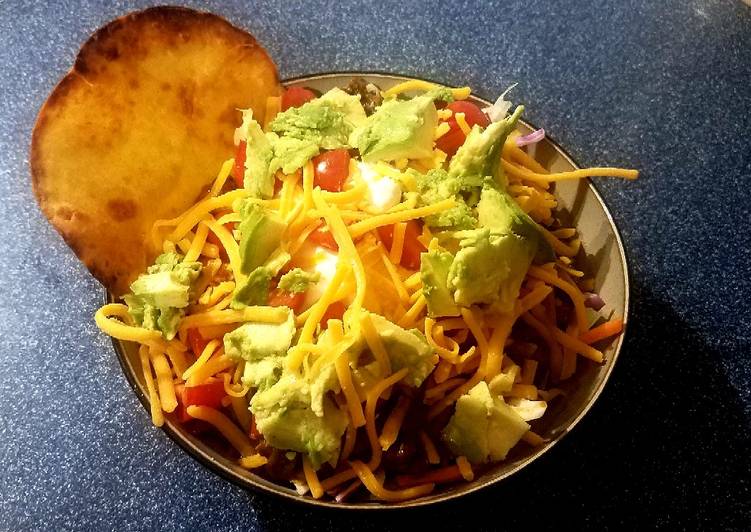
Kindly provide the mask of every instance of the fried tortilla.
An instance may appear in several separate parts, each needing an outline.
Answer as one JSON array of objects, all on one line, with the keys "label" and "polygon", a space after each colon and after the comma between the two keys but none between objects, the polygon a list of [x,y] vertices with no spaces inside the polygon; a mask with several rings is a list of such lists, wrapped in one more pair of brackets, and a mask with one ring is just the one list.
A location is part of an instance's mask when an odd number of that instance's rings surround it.
[{"label": "fried tortilla", "polygon": [[116,295],[127,293],[129,284],[146,268],[160,250],[152,249],[150,231],[154,220],[175,217],[195,202],[214,179],[223,161],[233,156],[233,131],[241,119],[238,109],[251,108],[262,122],[267,98],[281,93],[276,67],[264,49],[249,34],[217,16],[184,8],[158,7],[124,16],[99,29],[81,48],[72,70],[59,82],[39,112],[32,139],[30,161],[34,192],[44,214],[97,279]]}]

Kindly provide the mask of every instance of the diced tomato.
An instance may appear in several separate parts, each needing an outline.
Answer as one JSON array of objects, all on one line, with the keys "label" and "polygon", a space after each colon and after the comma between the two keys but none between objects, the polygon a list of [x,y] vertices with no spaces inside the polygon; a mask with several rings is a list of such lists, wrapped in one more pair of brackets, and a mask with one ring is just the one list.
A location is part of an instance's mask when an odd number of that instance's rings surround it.
[{"label": "diced tomato", "polygon": [[[454,155],[458,149],[464,142],[466,137],[453,115],[446,122],[450,125],[450,130],[439,138],[436,142],[437,148],[446,153],[450,157]],[[470,128],[474,125],[479,125],[484,128],[490,123],[489,119],[481,110],[477,105],[467,101],[456,101],[447,105],[447,109],[451,110],[454,114],[459,113],[464,113],[467,124]]]},{"label": "diced tomato", "polygon": [[348,150],[344,149],[337,149],[324,152],[313,159],[315,173],[314,180],[314,185],[319,186],[321,189],[333,192],[338,192],[342,190],[344,182],[347,178],[349,174],[350,155]]},{"label": "diced tomato", "polygon": [[273,307],[286,306],[293,310],[296,313],[298,313],[305,299],[305,292],[297,293],[291,292],[277,288],[270,291],[268,301],[268,305]]},{"label": "diced tomato", "polygon": [[[387,251],[391,249],[393,241],[393,237],[394,225],[387,225],[385,226],[381,226],[377,228],[377,232],[381,241],[384,245]],[[405,235],[406,237],[406,230]]]},{"label": "diced tomato", "polygon": [[262,436],[257,427],[254,415],[251,415],[251,422],[249,427],[248,434],[253,442],[259,440]]},{"label": "diced tomato", "polygon": [[342,319],[346,308],[342,302],[337,301],[328,306],[326,311],[320,321],[322,328],[327,329],[328,320],[333,319]]},{"label": "diced tomato", "polygon": [[232,176],[238,188],[243,188],[244,184],[245,163],[246,157],[246,142],[241,140],[237,147],[237,148],[234,160],[234,165],[232,171]]},{"label": "diced tomato", "polygon": [[175,387],[176,396],[178,404],[177,408],[175,410],[175,414],[177,418],[180,423],[186,423],[192,420],[193,418],[187,414],[187,408],[185,402],[185,384],[176,384]]},{"label": "diced tomato", "polygon": [[214,380],[208,383],[192,386],[185,386],[183,392],[185,408],[195,405],[200,406],[205,406],[217,409],[221,408],[222,399],[227,395],[225,391],[223,381],[219,380]]},{"label": "diced tomato", "polygon": [[450,118],[448,122],[450,126],[449,131],[436,140],[436,147],[445,153],[446,153],[448,158],[452,157],[463,143],[466,137],[453,118]]},{"label": "diced tomato", "polygon": [[487,127],[490,123],[488,116],[474,103],[465,100],[461,100],[450,103],[446,107],[451,110],[454,114],[459,113],[465,113],[465,119],[470,127],[474,125],[478,125],[482,127]]},{"label": "diced tomato", "polygon": [[[420,254],[426,249],[418,239],[422,232],[422,228],[419,222],[415,220],[409,220],[406,225],[403,250],[400,264],[406,268],[416,270],[420,268]],[[377,230],[380,238],[387,250],[390,250],[393,242],[393,237],[394,225],[380,226]]]},{"label": "diced tomato", "polygon": [[[377,232],[380,239],[387,251],[391,250],[393,243],[393,239],[394,225],[388,225],[384,226],[377,227]],[[406,229],[405,231],[405,239],[406,237]]]},{"label": "diced tomato", "polygon": [[196,357],[200,356],[206,346],[209,342],[209,340],[204,339],[200,333],[197,328],[190,328],[187,333],[188,339],[188,343],[191,349]]},{"label": "diced tomato", "polygon": [[175,385],[175,390],[178,403],[175,414],[179,422],[185,424],[190,423],[191,427],[197,432],[201,432],[209,426],[188,415],[187,410],[188,406],[196,405],[201,406],[206,406],[217,409],[221,408],[221,404],[222,400],[226,395],[223,382],[218,380],[214,380],[211,382],[196,386],[187,386],[184,384],[179,384]]},{"label": "diced tomato", "polygon": [[281,112],[285,111],[290,108],[295,107],[300,107],[305,103],[316,98],[315,93],[308,89],[300,87],[292,87],[285,90],[281,98]]},{"label": "diced tomato", "polygon": [[333,236],[331,232],[326,228],[320,228],[320,227],[309,234],[308,239],[313,243],[337,252],[339,251],[338,245]]},{"label": "diced tomato", "polygon": [[213,231],[209,231],[207,235],[207,242],[218,246],[222,248],[221,242],[218,237],[217,237]]},{"label": "diced tomato", "polygon": [[407,221],[404,242],[404,247],[402,253],[401,264],[407,268],[415,270],[420,269],[420,254],[427,249],[417,238],[422,234],[422,227],[420,223],[414,220]]}]

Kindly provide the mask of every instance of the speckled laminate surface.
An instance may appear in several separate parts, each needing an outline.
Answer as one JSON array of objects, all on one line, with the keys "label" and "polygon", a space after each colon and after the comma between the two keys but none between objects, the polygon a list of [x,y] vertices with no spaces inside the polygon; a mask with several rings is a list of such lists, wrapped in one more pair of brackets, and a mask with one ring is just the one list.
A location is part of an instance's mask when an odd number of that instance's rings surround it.
[{"label": "speckled laminate surface", "polygon": [[417,519],[423,528],[487,530],[532,524],[535,528],[614,529],[654,526],[666,528],[741,529],[751,527],[749,447],[751,443],[751,242],[748,231],[751,167],[751,8],[736,0],[524,1],[473,4],[459,1],[431,4],[396,2],[336,5],[332,2],[194,2],[253,32],[276,60],[283,78],[331,70],[374,70],[417,75],[455,84],[469,83],[480,95],[493,96],[512,82],[519,82],[514,97],[527,104],[527,119],[546,128],[583,165],[609,164],[635,166],[643,171],[639,182],[601,181],[597,184],[619,225],[631,263],[633,308],[627,341],[608,387],[586,419],[549,454],[501,485],[454,503],[402,514],[362,515],[315,510],[242,491],[205,469],[154,428],[121,373],[109,340],[96,330],[91,317],[103,297],[101,289],[41,216],[31,194],[26,157],[35,113],[58,78],[71,66],[76,50],[96,27],[147,2],[59,2],[54,5],[0,1],[0,258],[0,510],[0,529],[98,530],[177,529],[260,530],[315,529],[384,530]]}]

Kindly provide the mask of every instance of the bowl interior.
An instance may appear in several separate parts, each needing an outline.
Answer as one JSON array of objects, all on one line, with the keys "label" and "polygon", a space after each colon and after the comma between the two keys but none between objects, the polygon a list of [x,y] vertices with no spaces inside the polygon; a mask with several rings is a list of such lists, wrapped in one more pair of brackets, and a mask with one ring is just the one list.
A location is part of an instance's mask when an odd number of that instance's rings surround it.
[{"label": "bowl interior", "polygon": [[[532,423],[534,431],[550,441],[536,449],[522,443],[514,449],[507,460],[490,468],[469,483],[438,489],[431,495],[417,500],[398,504],[370,503],[333,503],[300,496],[292,489],[271,482],[242,468],[222,455],[212,444],[195,437],[167,415],[163,428],[172,439],[203,464],[228,479],[244,487],[265,491],[297,501],[340,508],[381,508],[423,505],[459,496],[500,480],[520,469],[547,451],[583,417],[602,390],[613,368],[623,340],[622,334],[604,350],[606,361],[601,366],[579,357],[576,375],[562,386],[567,395],[554,400],[543,418]],[[595,279],[595,291],[601,295],[606,304],[601,313],[606,316],[613,314],[627,318],[628,308],[628,282],[625,254],[613,220],[599,195],[588,180],[558,182],[555,187],[555,195],[559,202],[558,210],[563,221],[578,229],[583,248],[578,264],[587,274]],[[298,78],[285,82],[286,86],[307,86],[324,92],[333,87],[346,85],[353,76],[359,75],[385,89],[409,78],[385,74],[341,73]],[[148,398],[136,344],[114,340],[114,345],[126,377],[148,412]],[[578,168],[568,155],[547,137],[535,146],[533,154],[550,171],[566,171]],[[525,134],[533,129],[523,122],[518,128]],[[486,105],[488,101],[472,96],[475,102]]]}]

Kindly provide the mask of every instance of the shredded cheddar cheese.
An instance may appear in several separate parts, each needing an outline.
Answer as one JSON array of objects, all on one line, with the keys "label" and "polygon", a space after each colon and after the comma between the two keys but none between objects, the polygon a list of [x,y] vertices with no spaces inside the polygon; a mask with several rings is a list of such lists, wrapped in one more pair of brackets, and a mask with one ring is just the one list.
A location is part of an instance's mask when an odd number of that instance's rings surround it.
[{"label": "shredded cheddar cheese", "polygon": [[255,454],[250,442],[243,432],[238,429],[236,424],[231,421],[228,417],[218,410],[205,406],[198,406],[192,405],[187,408],[188,415],[194,418],[202,420],[214,426],[233,446],[243,456],[248,457]]},{"label": "shredded cheddar cheese", "polygon": [[[427,91],[439,88],[436,84],[420,80],[410,80],[401,83],[383,92],[385,97],[394,97],[400,94],[411,91]],[[455,100],[465,100],[470,94],[472,90],[468,87],[450,89]]]},{"label": "shredded cheddar cheese", "polygon": [[453,114],[459,128],[462,130],[462,131],[465,136],[469,135],[471,129],[467,122],[465,117],[465,113],[461,112]]},{"label": "shredded cheddar cheese", "polygon": [[428,216],[438,213],[452,207],[456,201],[452,198],[449,198],[428,206],[389,213],[372,217],[354,224],[349,228],[349,232],[353,239],[365,234],[379,227],[387,225],[392,225],[397,223]]}]

